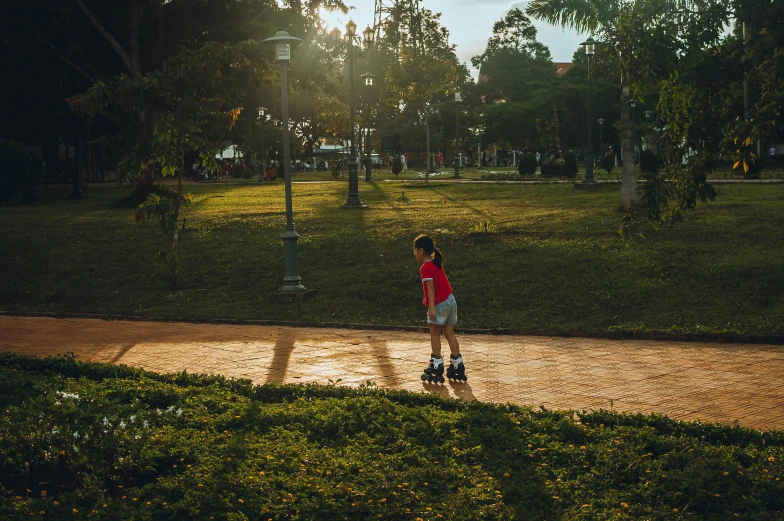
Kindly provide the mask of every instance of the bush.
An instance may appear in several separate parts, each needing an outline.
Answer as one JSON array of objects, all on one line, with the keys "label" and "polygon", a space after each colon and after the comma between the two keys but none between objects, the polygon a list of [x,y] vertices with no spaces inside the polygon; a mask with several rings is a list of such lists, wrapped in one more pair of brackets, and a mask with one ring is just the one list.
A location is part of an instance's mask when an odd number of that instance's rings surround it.
[{"label": "bush", "polygon": [[39,156],[26,150],[16,141],[5,139],[0,139],[0,201],[7,201],[17,194],[21,194],[23,200],[27,201],[34,198],[33,192],[39,180],[42,167],[42,162]]},{"label": "bush", "polygon": [[402,158],[398,155],[393,158],[392,165],[392,173],[397,176],[402,170],[403,168],[402,162]]},{"label": "bush", "polygon": [[687,509],[692,519],[731,519],[774,520],[784,508],[784,487],[781,480],[784,434],[727,426],[676,421],[660,415],[627,415],[604,410],[574,413],[447,399],[425,394],[383,390],[368,384],[357,389],[316,385],[252,386],[250,381],[184,373],[163,375],[129,367],[77,362],[66,358],[36,359],[0,352],[0,519],[135,519],[291,519],[340,521],[344,519],[416,519],[402,512],[426,513],[422,518],[460,520],[526,518],[535,521],[570,519],[672,519]]},{"label": "bush", "polygon": [[563,172],[566,177],[573,178],[577,177],[578,167],[576,155],[572,151],[568,151],[564,156],[564,161]]},{"label": "bush", "polygon": [[661,165],[660,159],[649,149],[642,152],[640,156],[640,169],[642,173],[647,173],[656,174],[658,170]]},{"label": "bush", "polygon": [[614,154],[606,154],[602,157],[601,162],[602,166],[607,173],[611,173],[615,166],[615,158]]},{"label": "bush", "polygon": [[526,176],[535,175],[537,168],[537,163],[535,155],[531,153],[527,153],[522,157],[518,166],[518,171],[521,176]]}]

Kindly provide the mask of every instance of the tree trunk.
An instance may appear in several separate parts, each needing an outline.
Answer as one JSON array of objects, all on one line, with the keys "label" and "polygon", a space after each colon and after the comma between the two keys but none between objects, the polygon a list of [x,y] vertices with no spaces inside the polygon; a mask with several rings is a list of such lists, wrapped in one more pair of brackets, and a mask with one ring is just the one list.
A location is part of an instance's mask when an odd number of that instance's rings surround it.
[{"label": "tree trunk", "polygon": [[637,189],[636,168],[634,164],[634,154],[633,123],[631,118],[630,97],[630,87],[627,85],[623,85],[621,91],[621,116],[622,138],[622,163],[623,169],[621,195],[621,205],[627,210],[639,201],[639,196]]},{"label": "tree trunk", "polygon": [[184,166],[184,159],[182,151],[182,138],[178,137],[178,156],[179,158],[177,171],[178,179],[178,189],[177,196],[175,200],[175,207],[173,221],[173,239],[170,263],[170,271],[172,290],[178,290],[178,221],[181,208],[182,198],[182,174]]}]

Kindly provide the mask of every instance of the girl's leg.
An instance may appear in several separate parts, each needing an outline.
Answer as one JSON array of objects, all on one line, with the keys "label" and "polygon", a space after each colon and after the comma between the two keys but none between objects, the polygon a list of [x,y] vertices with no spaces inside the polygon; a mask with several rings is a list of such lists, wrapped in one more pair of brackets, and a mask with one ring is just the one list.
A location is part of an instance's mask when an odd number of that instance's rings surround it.
[{"label": "girl's leg", "polygon": [[437,325],[433,324],[429,324],[431,344],[432,354],[440,356],[441,354],[441,332],[442,326]]},{"label": "girl's leg", "polygon": [[[447,325],[443,327],[444,331],[444,335],[449,345],[450,349],[452,355],[456,355],[460,353],[459,344],[454,332],[454,325]],[[431,325],[431,344],[432,342],[432,338],[433,330]],[[440,337],[439,339],[439,350],[440,348]]]}]

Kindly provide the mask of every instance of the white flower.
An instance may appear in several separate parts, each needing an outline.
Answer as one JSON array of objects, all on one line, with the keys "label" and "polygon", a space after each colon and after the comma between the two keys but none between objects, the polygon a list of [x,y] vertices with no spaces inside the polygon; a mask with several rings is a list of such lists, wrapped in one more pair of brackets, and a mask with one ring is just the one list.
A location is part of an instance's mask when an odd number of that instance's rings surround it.
[{"label": "white flower", "polygon": [[57,400],[53,403],[56,405],[60,405],[60,401],[58,400]]},{"label": "white flower", "polygon": [[85,441],[89,439],[89,434],[85,434],[83,437],[83,438]]},{"label": "white flower", "polygon": [[134,422],[136,418],[136,415],[131,415],[129,419],[130,419],[130,422]]},{"label": "white flower", "polygon": [[50,432],[54,435],[58,434],[59,433],[59,429],[54,429]]},{"label": "white flower", "polygon": [[156,408],[155,412],[156,410],[157,415],[161,415],[163,411],[161,409],[157,408]]},{"label": "white flower", "polygon": [[143,427],[145,428],[149,428],[149,423],[145,420],[143,423]]},{"label": "white flower", "polygon": [[135,435],[134,438],[135,439],[137,440],[141,438],[139,435]]},{"label": "white flower", "polygon": [[105,416],[102,421],[102,423],[105,427],[106,426],[110,425],[110,423],[107,417]]},{"label": "white flower", "polygon": [[73,448],[75,452],[79,452],[79,450],[77,446],[75,445],[77,444],[73,444]]},{"label": "white flower", "polygon": [[172,412],[174,410],[174,406],[171,406],[166,409],[166,412]]},{"label": "white flower", "polygon": [[125,429],[126,425],[124,421],[122,421],[119,423],[119,427],[123,429]]},{"label": "white flower", "polygon": [[178,408],[176,412],[177,416],[181,416],[183,412],[184,411],[180,408]]},{"label": "white flower", "polygon": [[73,433],[73,437],[75,438],[79,438],[79,433],[80,432],[76,431]]}]

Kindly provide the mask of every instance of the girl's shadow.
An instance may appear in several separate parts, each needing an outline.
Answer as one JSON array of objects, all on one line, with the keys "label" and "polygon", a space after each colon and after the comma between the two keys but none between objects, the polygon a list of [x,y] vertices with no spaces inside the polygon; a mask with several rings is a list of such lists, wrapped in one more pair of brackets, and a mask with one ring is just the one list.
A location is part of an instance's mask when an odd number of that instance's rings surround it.
[{"label": "girl's shadow", "polygon": [[468,383],[460,382],[452,382],[447,380],[445,384],[439,384],[424,382],[422,382],[422,387],[424,392],[444,397],[450,397],[450,387],[454,396],[454,397],[464,401],[471,401],[476,400],[471,387]]}]

